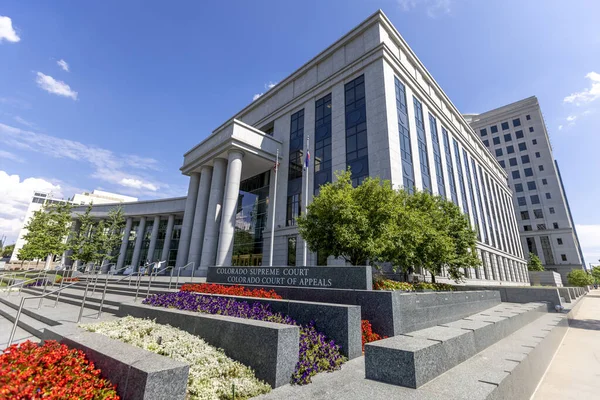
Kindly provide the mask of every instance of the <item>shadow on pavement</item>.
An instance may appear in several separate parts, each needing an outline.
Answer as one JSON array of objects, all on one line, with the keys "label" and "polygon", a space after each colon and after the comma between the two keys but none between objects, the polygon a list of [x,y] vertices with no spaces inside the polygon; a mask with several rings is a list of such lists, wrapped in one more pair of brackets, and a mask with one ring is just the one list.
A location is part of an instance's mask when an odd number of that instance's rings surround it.
[{"label": "shadow on pavement", "polygon": [[577,329],[596,330],[600,331],[600,320],[588,319],[572,319],[574,320],[569,320],[569,327]]}]

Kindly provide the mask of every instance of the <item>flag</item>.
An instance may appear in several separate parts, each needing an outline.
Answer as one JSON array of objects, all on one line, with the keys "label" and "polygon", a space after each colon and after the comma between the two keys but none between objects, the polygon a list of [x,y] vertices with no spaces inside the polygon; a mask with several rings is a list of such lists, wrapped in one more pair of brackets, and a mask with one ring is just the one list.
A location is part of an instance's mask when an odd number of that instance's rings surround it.
[{"label": "flag", "polygon": [[310,153],[307,149],[305,161],[305,169],[307,169],[310,162]]},{"label": "flag", "polygon": [[280,164],[281,163],[277,162],[274,164],[273,170],[276,171],[277,171]]}]

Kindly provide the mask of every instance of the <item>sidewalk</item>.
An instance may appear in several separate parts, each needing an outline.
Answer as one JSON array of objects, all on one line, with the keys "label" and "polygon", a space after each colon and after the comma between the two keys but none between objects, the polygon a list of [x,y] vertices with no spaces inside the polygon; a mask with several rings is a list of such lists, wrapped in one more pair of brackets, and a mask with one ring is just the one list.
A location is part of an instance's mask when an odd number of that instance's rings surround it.
[{"label": "sidewalk", "polygon": [[600,290],[593,290],[581,300],[583,302],[575,320],[572,321],[565,337],[537,391],[532,397],[533,400],[563,400],[574,399],[578,400],[600,398]]}]

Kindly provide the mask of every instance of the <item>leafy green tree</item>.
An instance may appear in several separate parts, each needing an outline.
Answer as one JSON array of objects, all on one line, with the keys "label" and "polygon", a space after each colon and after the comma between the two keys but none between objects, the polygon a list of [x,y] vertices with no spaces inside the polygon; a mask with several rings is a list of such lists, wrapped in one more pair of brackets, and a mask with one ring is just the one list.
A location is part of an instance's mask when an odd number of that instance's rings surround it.
[{"label": "leafy green tree", "polygon": [[600,281],[600,266],[596,266],[592,268],[591,273],[591,274],[595,281],[596,282]]},{"label": "leafy green tree", "polygon": [[593,284],[593,279],[591,275],[581,269],[575,269],[568,273],[567,277],[569,285],[574,286],[585,286]]},{"label": "leafy green tree", "polygon": [[395,203],[394,199],[396,194],[389,181],[381,181],[376,178],[368,178],[356,188],[352,187],[350,170],[343,172],[336,172],[336,181],[322,186],[319,194],[308,207],[307,214],[299,216],[297,220],[300,234],[307,242],[308,247],[311,251],[343,258],[352,265],[365,265],[367,262],[377,260],[386,248],[386,244],[390,241],[390,227],[394,214]]},{"label": "leafy green tree", "polygon": [[26,261],[37,260],[37,264],[39,264],[39,260],[47,256],[45,249],[48,234],[47,233],[50,216],[45,206],[43,206],[40,210],[36,211],[28,222],[24,227],[28,231],[24,236],[25,243],[19,251],[18,256],[19,260]]},{"label": "leafy green tree", "polygon": [[95,238],[94,231],[94,220],[90,214],[92,209],[92,204],[89,204],[84,214],[79,216],[80,227],[78,231],[74,233],[70,241],[69,246],[73,252],[71,256],[72,260],[76,261],[80,261],[85,265],[97,259],[98,243],[93,242]]},{"label": "leafy green tree", "polygon": [[123,235],[123,230],[125,226],[125,222],[124,213],[122,207],[118,206],[109,210],[107,219],[103,221],[102,230],[98,232],[97,238],[95,240],[98,244],[98,252],[102,257],[106,263],[113,263],[117,260]]},{"label": "leafy green tree", "polygon": [[9,257],[11,256],[13,251],[14,251],[15,244],[10,244],[12,245],[7,245],[3,247],[1,257]]},{"label": "leafy green tree", "polygon": [[544,268],[539,257],[533,253],[529,253],[529,260],[527,265],[529,271],[544,271]]},{"label": "leafy green tree", "polygon": [[241,229],[236,229],[234,233],[234,243],[235,245],[233,253],[235,255],[243,255],[250,254],[254,253],[254,236],[249,232],[245,230]]}]

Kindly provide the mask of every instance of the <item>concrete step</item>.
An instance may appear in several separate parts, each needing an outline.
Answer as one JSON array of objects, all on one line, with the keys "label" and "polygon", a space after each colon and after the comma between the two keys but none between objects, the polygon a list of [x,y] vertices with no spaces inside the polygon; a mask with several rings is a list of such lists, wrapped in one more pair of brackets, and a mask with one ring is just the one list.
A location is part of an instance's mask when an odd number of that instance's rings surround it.
[{"label": "concrete step", "polygon": [[[13,322],[1,316],[0,317],[0,352],[8,346],[8,342],[12,328],[13,328]],[[13,343],[20,343],[24,341],[29,340],[33,342],[39,342],[39,338],[26,331],[19,327],[17,327],[13,341]],[[2,307],[0,304],[0,309]]]},{"label": "concrete step", "polygon": [[[59,295],[59,303],[63,303],[80,306],[83,299],[83,291],[75,289],[66,289]],[[107,294],[102,308],[102,312],[108,312],[114,314],[118,311],[119,305],[122,301],[132,301],[129,297],[122,299],[117,299],[111,295]],[[101,296],[97,294],[95,297],[88,295],[86,298],[86,303],[85,308],[95,310],[100,310]],[[22,291],[29,294],[36,295],[41,294],[42,290],[35,288],[27,288]],[[48,296],[47,297],[47,301],[51,303],[55,302],[57,295],[53,294]]]}]

